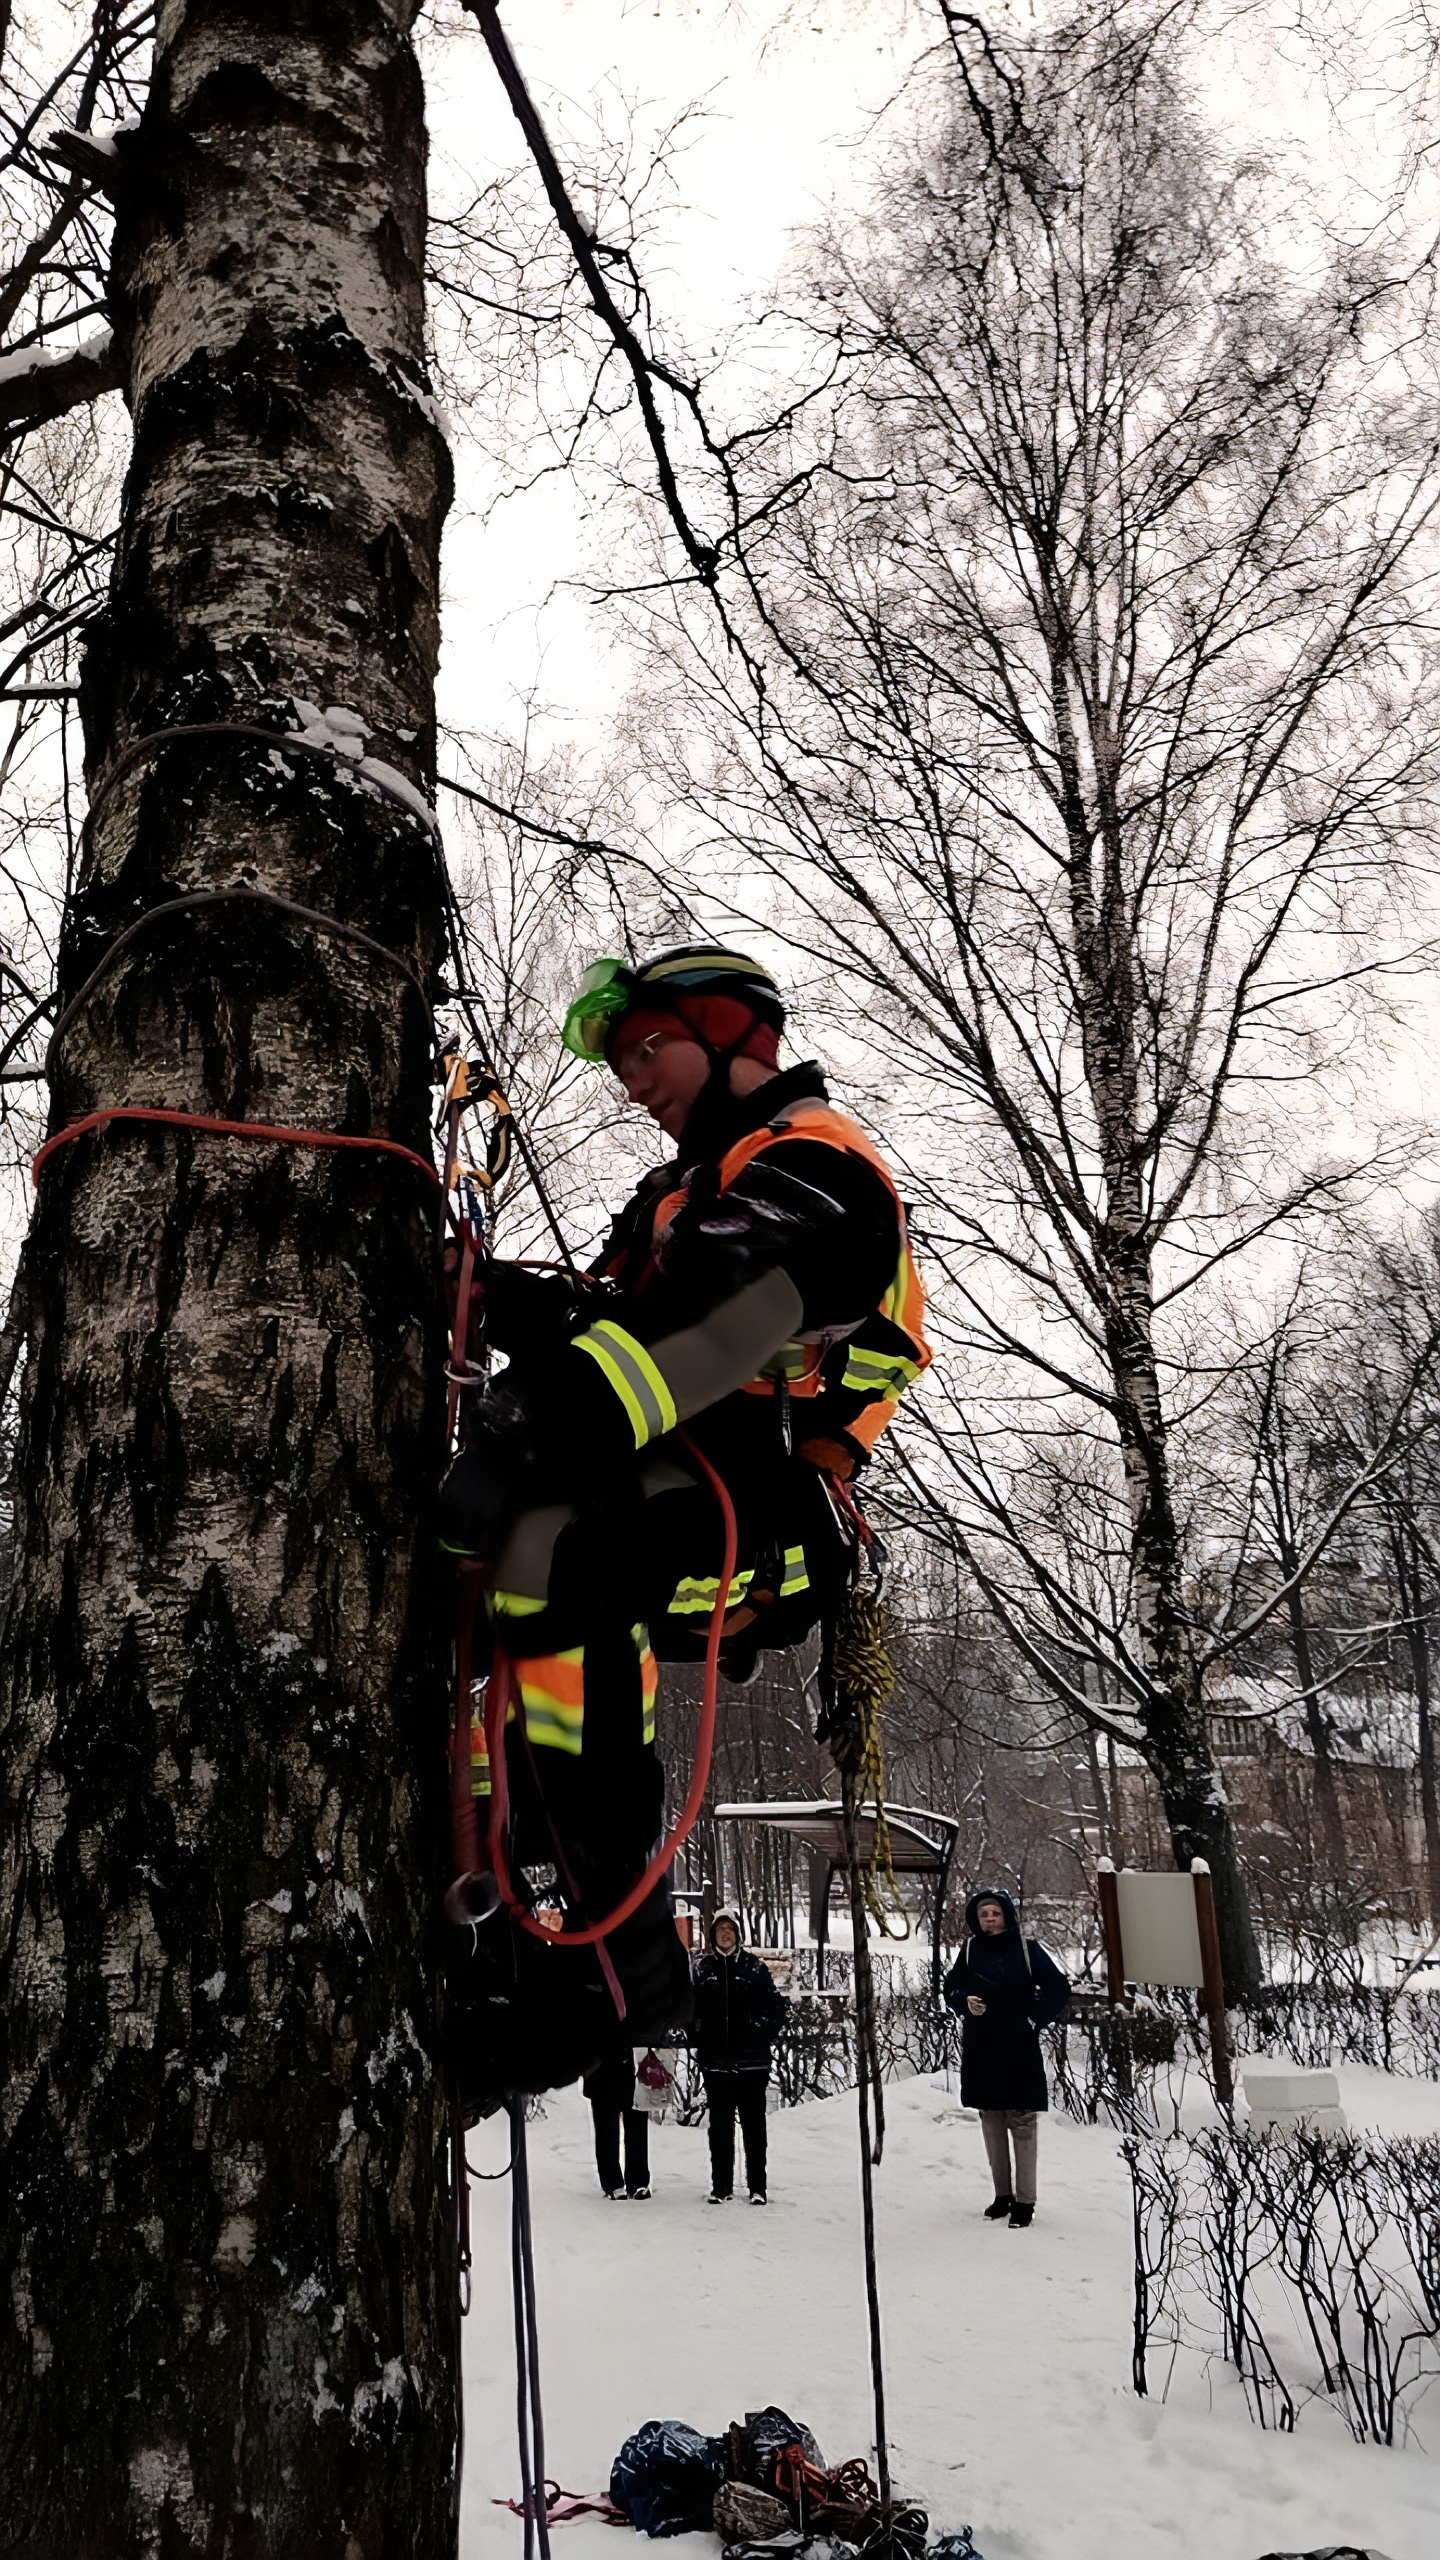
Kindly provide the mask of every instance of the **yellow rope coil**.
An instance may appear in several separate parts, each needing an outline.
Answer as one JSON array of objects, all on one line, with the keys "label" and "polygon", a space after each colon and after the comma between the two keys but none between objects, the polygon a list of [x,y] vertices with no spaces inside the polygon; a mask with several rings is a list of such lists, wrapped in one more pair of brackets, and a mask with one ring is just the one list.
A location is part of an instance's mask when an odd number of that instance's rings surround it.
[{"label": "yellow rope coil", "polygon": [[[848,1593],[837,1621],[833,1655],[836,1702],[829,1745],[839,1767],[854,1780],[857,1806],[874,1799],[874,1851],[862,1878],[866,1908],[884,1936],[904,1936],[907,1927],[894,1872],[885,1808],[882,1712],[895,1686],[894,1668],[888,1651],[886,1614],[876,1588],[861,1584]],[[903,1925],[892,1930],[891,1920],[898,1917]]]}]

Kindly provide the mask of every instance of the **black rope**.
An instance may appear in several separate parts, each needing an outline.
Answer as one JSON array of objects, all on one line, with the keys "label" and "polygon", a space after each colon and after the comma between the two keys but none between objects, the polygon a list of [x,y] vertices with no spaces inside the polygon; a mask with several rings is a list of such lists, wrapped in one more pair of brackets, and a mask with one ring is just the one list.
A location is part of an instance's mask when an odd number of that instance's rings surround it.
[{"label": "black rope", "polygon": [[[202,738],[235,737],[351,772],[367,793],[375,794],[427,828],[440,855],[441,895],[454,899],[444,863],[438,821],[433,812],[419,812],[409,797],[376,774],[360,772],[360,759],[343,750],[307,740],[295,734],[248,723],[217,721],[181,724],[143,735],[126,748],[95,785],[80,832],[80,852],[87,852],[95,822],[109,796],[135,767],[175,743]],[[47,1075],[55,1041],[117,955],[152,921],[189,905],[243,899],[278,907],[360,945],[402,972],[416,987],[429,1014],[430,1000],[416,973],[404,959],[355,926],[259,888],[199,891],[151,910],[121,934],[57,1022],[47,1045],[44,1068]],[[0,1073],[27,1033],[58,1001],[53,992],[35,1005],[0,1049]]]},{"label": "black rope", "polygon": [[[350,773],[365,792],[375,794],[427,828],[439,856],[439,882],[459,984],[455,993],[486,1070],[500,1082],[493,1037],[478,1023],[465,986],[465,929],[444,855],[438,819],[433,811],[417,809],[409,796],[372,771],[362,771],[362,759],[347,751],[253,723],[211,721],[180,724],[145,734],[131,742],[95,785],[81,830],[81,853],[87,851],[94,824],[110,795],[136,766],[178,742],[231,736]],[[48,1075],[56,1042],[122,952],[155,921],[192,908],[238,901],[267,906],[356,944],[400,972],[416,990],[433,1021],[433,1006],[417,973],[405,959],[356,926],[256,886],[196,891],[151,909],[119,936],[56,1022],[46,1048],[42,1071]],[[581,1277],[523,1125],[514,1117],[515,1141],[543,1214],[571,1278]],[[0,1050],[0,1074],[29,1031],[52,1009],[57,999],[53,993],[40,1001],[22,1020]]]},{"label": "black rope", "polygon": [[540,2392],[539,2357],[530,2197],[523,2096],[515,2094],[507,2100],[514,2146],[511,2231],[514,2322],[516,2347],[517,2413],[525,2560],[551,2560],[547,2509],[543,2413]]},{"label": "black rope", "polygon": [[[888,2534],[892,2513],[874,2213],[873,2170],[883,2147],[884,2124],[867,1919],[856,1828],[857,1784],[854,1774],[842,1770],[842,1802],[854,1950],[856,2017],[857,2093],[860,2135],[863,2244],[876,2443],[877,2471],[883,2526]],[[876,2132],[872,2150],[871,2092],[875,2100]]]},{"label": "black rope", "polygon": [[[419,996],[429,1018],[433,1012],[430,999],[415,969],[401,956],[356,925],[257,886],[241,885],[184,893],[149,909],[112,942],[91,974],[55,1021],[45,1053],[44,1072],[48,1075],[55,1045],[121,955],[155,923],[183,912],[236,903],[261,906],[322,929],[382,959],[401,975]],[[0,1053],[0,1067],[9,1052]]]},{"label": "black rope", "polygon": [[178,724],[144,734],[130,744],[99,779],[91,794],[81,833],[81,857],[88,849],[95,822],[110,795],[136,766],[176,743],[204,738],[232,737],[278,749],[286,753],[348,771],[367,793],[376,794],[425,827],[439,843],[439,822],[432,809],[417,810],[407,791],[401,791],[374,772],[363,772],[361,755],[307,739],[300,735],[255,724],[221,720]]}]

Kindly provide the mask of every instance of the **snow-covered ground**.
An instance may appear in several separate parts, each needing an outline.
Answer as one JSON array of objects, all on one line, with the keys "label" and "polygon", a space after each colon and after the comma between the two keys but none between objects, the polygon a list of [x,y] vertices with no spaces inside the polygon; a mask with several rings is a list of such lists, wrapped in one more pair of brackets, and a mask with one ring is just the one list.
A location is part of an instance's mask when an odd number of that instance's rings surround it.
[{"label": "snow-covered ground", "polygon": [[[988,2193],[978,2126],[928,2081],[893,2086],[878,2208],[894,2479],[927,2504],[935,2530],[971,2523],[983,2560],[1232,2560],[1351,2542],[1393,2560],[1434,2560],[1440,2545],[1440,2452],[1356,2447],[1330,2412],[1308,2408],[1291,2438],[1263,2433],[1249,2421],[1229,2371],[1177,2373],[1167,2401],[1138,2402],[1130,2390],[1130,2188],[1113,2133],[1050,2116],[1042,2128],[1039,2216],[1028,2234],[982,2220]],[[680,2417],[707,2431],[773,2400],[812,2427],[829,2462],[872,2449],[853,2096],[771,2116],[771,2206],[709,2207],[704,2131],[667,2126],[652,2129],[653,2202],[609,2204],[595,2186],[587,2107],[569,2090],[529,2129],[549,2472],[571,2490],[603,2489],[618,2444],[647,2417]],[[476,2300],[466,2335],[466,2467],[462,2560],[515,2560],[522,2528],[491,2500],[517,2489],[508,2279],[508,2184],[475,2187]],[[1399,2133],[1440,2132],[1440,2087],[1352,2069],[1339,2075],[1351,2123]],[[585,2519],[555,2529],[557,2560],[617,2560],[617,2536],[600,2521]],[[503,2166],[504,2125],[471,2135],[475,2166]],[[687,2536],[677,2552],[714,2560],[717,2543]]]}]

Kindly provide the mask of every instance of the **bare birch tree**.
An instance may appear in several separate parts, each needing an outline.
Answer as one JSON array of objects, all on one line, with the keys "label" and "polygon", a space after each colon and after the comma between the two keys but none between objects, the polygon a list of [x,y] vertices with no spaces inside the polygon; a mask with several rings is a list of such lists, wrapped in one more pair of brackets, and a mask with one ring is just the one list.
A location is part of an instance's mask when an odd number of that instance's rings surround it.
[{"label": "bare birch tree", "polygon": [[[882,153],[869,208],[811,243],[796,298],[838,389],[746,454],[755,499],[717,579],[729,640],[679,586],[647,620],[653,672],[635,722],[636,755],[669,813],[666,864],[687,810],[695,902],[786,934],[892,1097],[953,1339],[917,1477],[1031,1671],[1083,1720],[1110,1697],[1109,1729],[1140,1746],[1164,1794],[1176,1858],[1207,1857],[1217,1877],[1230,1982],[1254,1979],[1256,1951],[1206,1717],[1182,1479],[1187,1382],[1216,1364],[1217,1276],[1272,1253],[1380,1163],[1363,1138],[1341,1145],[1336,1114],[1365,1117],[1350,1056],[1362,1020],[1374,1034],[1406,973],[1427,966],[1440,677],[1433,637],[1437,447],[1430,265],[1396,228],[1357,250],[1318,242],[1296,188],[1229,158],[1194,106],[1185,14],[1102,9],[1008,50],[952,12],[947,65]],[[1104,1619],[1070,1580],[1025,1477],[1057,1419],[1107,1453],[1127,1546],[1123,1612]]]},{"label": "bare birch tree", "polygon": [[[432,1192],[395,1156],[328,1153],[121,1124],[79,1135],[44,1166],[26,1264],[15,1576],[4,1625],[0,1971],[0,2551],[447,2554],[455,2532],[458,2339],[450,2130],[440,2067],[436,1892],[443,1825],[443,1661],[427,1570],[429,1498],[441,1458]],[[423,794],[433,783],[438,546],[450,475],[424,356],[425,140],[420,82],[404,3],[387,10],[163,13],[135,127],[69,149],[89,219],[113,211],[113,244],[96,275],[134,433],[112,574],[98,615],[90,597],[81,689],[89,818],[76,846],[47,1051],[51,1131],[117,1105],[388,1138],[425,1152],[442,876]],[[233,734],[235,724],[312,742],[311,754]]]}]

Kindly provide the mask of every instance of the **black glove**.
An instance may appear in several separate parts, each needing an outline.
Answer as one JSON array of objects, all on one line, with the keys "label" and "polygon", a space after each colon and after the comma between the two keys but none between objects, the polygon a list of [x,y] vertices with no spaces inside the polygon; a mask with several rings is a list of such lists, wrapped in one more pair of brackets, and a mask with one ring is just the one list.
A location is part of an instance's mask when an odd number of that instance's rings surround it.
[{"label": "black glove", "polygon": [[490,1344],[504,1356],[525,1361],[564,1349],[573,1330],[578,1302],[576,1290],[564,1272],[533,1272],[516,1264],[496,1260],[484,1268],[486,1336]]},{"label": "black glove", "polygon": [[520,1512],[547,1498],[541,1450],[528,1417],[517,1400],[501,1388],[491,1389],[467,1424],[464,1444],[451,1465],[440,1490],[438,1531],[441,1548],[458,1556],[493,1563],[511,1523]]}]

